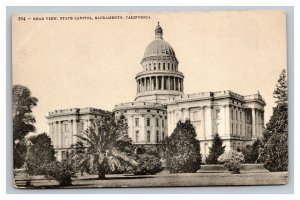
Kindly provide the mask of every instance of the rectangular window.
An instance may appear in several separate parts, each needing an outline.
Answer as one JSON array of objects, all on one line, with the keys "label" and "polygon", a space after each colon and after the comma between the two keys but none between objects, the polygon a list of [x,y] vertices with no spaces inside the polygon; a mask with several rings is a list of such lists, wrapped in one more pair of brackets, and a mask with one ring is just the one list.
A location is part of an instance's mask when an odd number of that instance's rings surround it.
[{"label": "rectangular window", "polygon": [[162,119],[162,127],[164,128],[165,127],[164,124],[164,119]]},{"label": "rectangular window", "polygon": [[216,112],[216,119],[220,119],[220,109],[217,109]]},{"label": "rectangular window", "polygon": [[159,133],[159,131],[157,131],[156,134],[156,139],[157,143],[160,142]]},{"label": "rectangular window", "polygon": [[159,119],[156,119],[156,127],[159,127]]},{"label": "rectangular window", "polygon": [[68,132],[68,124],[64,124],[64,132]]},{"label": "rectangular window", "polygon": [[150,126],[150,118],[147,118],[147,126]]},{"label": "rectangular window", "polygon": [[84,122],[80,122],[79,127],[79,132],[83,132],[84,128]]},{"label": "rectangular window", "polygon": [[231,118],[233,121],[234,117],[234,113],[232,109],[231,111]]},{"label": "rectangular window", "polygon": [[236,111],[236,120],[238,120],[238,111]]},{"label": "rectangular window", "polygon": [[219,123],[217,123],[216,126],[216,134],[219,134]]},{"label": "rectangular window", "polygon": [[135,118],[135,126],[139,126],[139,118]]},{"label": "rectangular window", "polygon": [[243,127],[242,129],[242,123],[240,126],[240,135],[242,135],[243,130],[242,132]]},{"label": "rectangular window", "polygon": [[147,131],[147,142],[150,142],[151,136],[150,131]]}]

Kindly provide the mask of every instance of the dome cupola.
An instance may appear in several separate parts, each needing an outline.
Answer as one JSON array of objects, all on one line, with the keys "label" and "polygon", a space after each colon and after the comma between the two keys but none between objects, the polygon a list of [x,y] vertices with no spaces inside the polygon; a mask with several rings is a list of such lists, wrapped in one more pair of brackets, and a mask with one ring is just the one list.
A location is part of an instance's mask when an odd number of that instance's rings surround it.
[{"label": "dome cupola", "polygon": [[171,97],[177,96],[183,94],[183,79],[184,77],[182,73],[178,71],[178,61],[176,57],[175,52],[172,46],[167,42],[163,38],[163,30],[158,21],[158,23],[155,29],[155,39],[147,45],[141,63],[142,71],[136,75],[137,85],[137,92],[136,101],[158,101],[160,102],[166,100]]},{"label": "dome cupola", "polygon": [[156,25],[155,34],[155,38],[157,39],[158,38],[163,39],[162,35],[163,37],[163,30],[159,24],[159,21],[157,27]]}]

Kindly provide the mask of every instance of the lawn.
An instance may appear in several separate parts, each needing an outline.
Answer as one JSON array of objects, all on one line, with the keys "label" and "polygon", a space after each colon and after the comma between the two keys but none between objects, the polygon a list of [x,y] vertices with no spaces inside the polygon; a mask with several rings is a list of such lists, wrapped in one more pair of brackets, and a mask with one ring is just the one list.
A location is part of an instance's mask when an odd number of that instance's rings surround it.
[{"label": "lawn", "polygon": [[[241,174],[232,174],[225,172],[218,173],[204,172],[191,173],[177,174],[171,174],[167,172],[163,172],[156,175],[152,175],[136,176],[128,174],[107,175],[105,180],[97,180],[97,175],[91,175],[79,176],[77,180],[74,181],[72,186],[68,186],[67,188],[90,188],[113,187],[139,187],[178,186],[213,186],[236,185],[273,185],[286,184],[288,180],[288,172],[241,172]],[[32,183],[32,188],[56,188],[58,184],[56,181],[44,179],[42,176],[33,177]],[[16,185],[20,187],[24,187],[26,181],[16,178]]]}]

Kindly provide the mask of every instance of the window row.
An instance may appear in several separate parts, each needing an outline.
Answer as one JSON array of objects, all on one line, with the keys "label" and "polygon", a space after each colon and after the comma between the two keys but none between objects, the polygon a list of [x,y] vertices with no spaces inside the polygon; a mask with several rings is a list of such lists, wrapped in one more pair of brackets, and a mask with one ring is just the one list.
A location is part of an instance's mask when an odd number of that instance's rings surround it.
[{"label": "window row", "polygon": [[[243,116],[243,112],[242,111],[234,110],[236,111],[232,110],[231,111],[231,118],[232,120],[243,121],[243,117],[241,116]],[[246,120],[250,120],[251,117],[247,114],[245,113]]]},{"label": "window row", "polygon": [[232,135],[243,135],[241,134],[245,132],[247,136],[248,135],[252,135],[252,127],[245,125],[244,124],[244,128],[243,130],[243,126],[241,123],[240,125],[232,123],[231,126],[231,131]]},{"label": "window row", "polygon": [[[155,118],[155,125],[156,127],[160,127],[160,123],[159,120],[160,122],[159,118]],[[135,126],[140,126],[140,118],[135,118]],[[151,126],[151,118],[146,118],[146,126]],[[164,128],[165,126],[165,121],[163,118],[161,121],[161,127]]]},{"label": "window row", "polygon": [[150,63],[145,65],[145,70],[147,71],[151,70],[149,71],[154,70],[172,70],[177,71],[177,67],[176,64],[172,63],[153,63],[153,65]]},{"label": "window row", "polygon": [[[165,138],[165,133],[163,132],[162,131],[161,135],[159,131],[156,131],[155,134],[155,141],[153,141],[158,143],[164,140]],[[141,137],[140,133],[141,132],[137,131],[135,133],[135,142],[141,142],[145,140],[142,138]],[[148,130],[146,133],[146,142],[151,142],[151,131]]]}]

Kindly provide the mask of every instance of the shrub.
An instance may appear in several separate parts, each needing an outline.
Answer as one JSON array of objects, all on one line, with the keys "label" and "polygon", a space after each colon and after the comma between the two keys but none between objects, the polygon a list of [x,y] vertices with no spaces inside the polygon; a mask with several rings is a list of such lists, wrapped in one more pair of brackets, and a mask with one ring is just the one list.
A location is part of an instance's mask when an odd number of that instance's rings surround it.
[{"label": "shrub", "polygon": [[210,146],[209,149],[209,154],[205,161],[208,164],[218,164],[218,160],[217,160],[219,156],[223,154],[225,150],[225,146],[223,146],[223,143],[219,135],[217,133],[214,137],[211,148]]},{"label": "shrub", "polygon": [[166,142],[166,161],[167,169],[169,169],[171,173],[195,173],[200,167],[201,162],[200,145],[200,141],[196,139],[196,133],[194,128],[190,121],[186,120],[184,124],[179,120],[175,129],[170,137],[166,139],[165,144]]},{"label": "shrub", "polygon": [[235,174],[239,174],[240,172],[240,163],[243,162],[244,162],[244,155],[242,153],[235,150],[231,150],[227,152],[226,152],[219,157],[218,160],[220,163],[224,163],[224,167],[226,167],[231,173]]},{"label": "shrub", "polygon": [[162,164],[160,160],[157,156],[146,154],[142,154],[138,156],[138,165],[135,170],[134,173],[136,175],[152,175],[157,173],[161,171],[162,171]]},{"label": "shrub", "polygon": [[28,147],[26,159],[26,168],[27,172],[31,175],[42,175],[41,166],[51,162],[55,160],[55,153],[53,145],[52,145],[50,137],[45,133],[43,133],[36,136],[33,136],[29,138],[30,143],[31,143]]},{"label": "shrub", "polygon": [[259,152],[261,148],[261,142],[258,138],[252,145],[247,145],[246,147],[242,149],[242,153],[243,153],[245,159],[245,163],[255,163],[257,161],[259,154]]},{"label": "shrub", "polygon": [[44,175],[48,178],[56,180],[59,184],[61,186],[67,186],[72,185],[73,180],[77,177],[75,168],[69,160],[62,160],[61,162],[55,161],[49,164],[47,164],[43,165],[43,169]]}]

